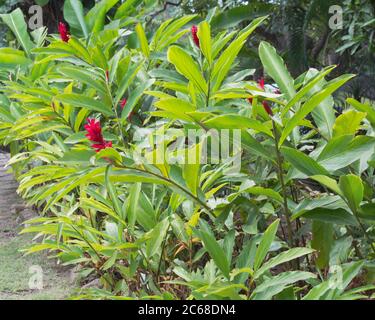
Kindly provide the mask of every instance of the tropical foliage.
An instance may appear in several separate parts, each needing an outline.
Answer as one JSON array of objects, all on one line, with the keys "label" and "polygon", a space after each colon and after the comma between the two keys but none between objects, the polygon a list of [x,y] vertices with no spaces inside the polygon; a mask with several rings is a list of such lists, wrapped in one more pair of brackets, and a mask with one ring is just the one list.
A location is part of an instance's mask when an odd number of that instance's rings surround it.
[{"label": "tropical foliage", "polygon": [[[345,113],[335,114],[334,93],[354,78],[354,74],[331,75],[336,65],[308,69],[294,78],[273,45],[266,41],[254,44],[253,33],[270,21],[269,16],[258,16],[242,29],[236,25],[219,27],[220,12],[212,11],[204,18],[191,14],[165,20],[156,29],[148,27],[141,15],[150,9],[148,2],[103,0],[87,11],[78,0],[66,0],[64,6],[65,23],[59,25],[59,34],[48,34],[44,27],[28,33],[22,10],[0,15],[18,42],[14,47],[0,48],[1,93],[0,98],[0,140],[9,147],[12,157],[9,164],[19,181],[19,194],[40,212],[40,217],[27,221],[23,233],[35,234],[35,242],[25,250],[26,255],[45,249],[64,264],[77,266],[83,283],[96,279],[100,279],[100,287],[79,291],[74,298],[128,299],[368,299],[374,293],[375,221],[374,185],[375,149],[375,110],[373,104],[348,98]],[[215,139],[209,132],[229,131],[229,136],[241,132],[241,153],[236,153],[235,139],[229,141],[231,155],[226,161],[214,162],[212,152],[205,163],[180,161],[191,154],[198,160]],[[264,79],[254,79],[253,59],[261,61]],[[199,141],[186,141],[189,130],[200,130]],[[257,53],[257,58],[242,49],[250,42]],[[231,170],[234,161],[240,158],[241,170]]]}]

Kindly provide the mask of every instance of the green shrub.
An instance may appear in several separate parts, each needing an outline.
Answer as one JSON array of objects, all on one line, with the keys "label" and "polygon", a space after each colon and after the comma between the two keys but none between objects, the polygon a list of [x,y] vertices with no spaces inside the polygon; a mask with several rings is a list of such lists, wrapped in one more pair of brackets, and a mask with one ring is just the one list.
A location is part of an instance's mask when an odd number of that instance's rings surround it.
[{"label": "green shrub", "polygon": [[[165,21],[154,31],[145,29],[142,23],[124,15],[124,5],[110,10],[117,2],[101,1],[85,15],[80,6],[71,6],[67,0],[70,31],[60,24],[61,37],[47,34],[45,29],[36,30],[31,41],[19,9],[2,18],[14,32],[10,20],[17,20],[17,38],[22,48],[0,48],[2,81],[0,111],[1,139],[4,145],[10,145],[12,157],[9,163],[17,175],[21,195],[40,210],[41,217],[28,221],[23,233],[34,233],[41,241],[29,246],[27,253],[47,250],[67,265],[78,265],[82,276],[100,278],[102,289],[83,290],[76,298],[130,299],[360,299],[373,290],[370,272],[375,251],[373,226],[374,108],[349,99],[352,108],[339,116],[335,116],[332,94],[354,76],[346,75],[325,81],[335,65],[320,70],[310,69],[296,79],[292,78],[281,58],[269,43],[260,42],[259,55],[267,78],[258,83],[249,79],[255,70],[234,71],[238,54],[251,34],[268,17],[259,17],[242,30],[224,31],[212,35],[209,17],[190,30],[197,17],[191,15]],[[241,153],[231,154],[230,161],[199,163],[183,163],[167,161],[172,157],[200,156],[216,138],[208,133],[226,129],[241,134]],[[184,140],[190,130],[201,130],[199,142],[188,143]],[[230,172],[232,161],[240,157],[241,169]],[[135,34],[137,44],[130,47],[129,42]],[[230,140],[230,149],[235,151],[235,141]],[[111,22],[105,24],[107,14],[111,14]],[[137,158],[142,149],[143,162]]]}]

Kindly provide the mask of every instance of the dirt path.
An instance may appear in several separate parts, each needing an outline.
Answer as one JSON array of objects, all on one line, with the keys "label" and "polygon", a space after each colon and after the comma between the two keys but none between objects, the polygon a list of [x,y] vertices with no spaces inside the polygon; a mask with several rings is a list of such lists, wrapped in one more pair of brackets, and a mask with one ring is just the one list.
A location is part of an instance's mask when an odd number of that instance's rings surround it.
[{"label": "dirt path", "polygon": [[[0,300],[9,299],[13,300],[22,299],[33,300],[56,299],[64,299],[73,293],[74,281],[70,270],[57,265],[55,260],[50,259],[43,253],[34,254],[25,256],[18,251],[28,245],[32,240],[32,235],[19,235],[22,221],[32,217],[36,214],[32,210],[25,208],[22,199],[16,194],[17,184],[12,174],[7,173],[7,171],[4,167],[9,158],[8,154],[0,152]],[[42,285],[42,289],[30,289],[30,279],[35,279],[37,273],[43,275],[36,280]],[[36,282],[31,281],[33,287]]]}]

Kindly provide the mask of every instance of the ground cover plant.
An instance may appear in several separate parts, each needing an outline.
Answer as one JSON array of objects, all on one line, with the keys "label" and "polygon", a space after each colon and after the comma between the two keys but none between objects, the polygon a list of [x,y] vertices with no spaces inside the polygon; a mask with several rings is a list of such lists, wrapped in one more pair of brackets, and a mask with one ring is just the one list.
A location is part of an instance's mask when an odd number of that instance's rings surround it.
[{"label": "ground cover plant", "polygon": [[[60,21],[57,34],[48,34],[44,27],[28,33],[21,9],[0,16],[16,37],[14,47],[0,48],[0,139],[10,150],[12,156],[9,163],[19,182],[19,194],[40,213],[39,217],[29,220],[22,232],[34,234],[34,241],[24,252],[28,254],[45,250],[65,264],[74,266],[79,270],[82,284],[98,278],[100,286],[76,292],[75,299],[333,299],[370,299],[374,291],[375,252],[374,153],[375,108],[371,102],[347,98],[343,113],[336,113],[334,93],[354,78],[354,74],[331,75],[336,65],[308,69],[294,79],[282,58],[269,42],[261,41],[255,45],[262,67],[262,76],[254,77],[255,69],[239,67],[238,55],[257,29],[269,21],[269,16],[258,16],[246,26],[212,32],[211,23],[216,11],[205,16],[185,15],[163,21],[156,29],[148,29],[143,14],[148,12],[147,2],[139,2],[139,10],[130,10],[136,1],[102,0],[86,12],[80,1],[69,0],[64,3],[64,21]],[[241,65],[252,65],[253,56],[242,57]],[[228,150],[221,143],[218,149],[214,147],[218,140],[227,142]],[[190,132],[198,133],[191,139]]]}]

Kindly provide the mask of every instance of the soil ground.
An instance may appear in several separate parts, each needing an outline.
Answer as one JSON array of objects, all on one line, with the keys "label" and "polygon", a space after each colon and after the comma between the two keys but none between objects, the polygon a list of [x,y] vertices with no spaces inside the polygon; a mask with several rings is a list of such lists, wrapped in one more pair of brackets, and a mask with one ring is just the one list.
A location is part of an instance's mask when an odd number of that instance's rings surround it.
[{"label": "soil ground", "polygon": [[[11,173],[4,167],[10,156],[5,153],[0,153],[0,300],[54,300],[67,298],[73,293],[75,286],[75,278],[72,273],[71,269],[58,265],[55,259],[49,259],[45,253],[30,254],[25,256],[20,250],[28,246],[32,241],[32,236],[28,234],[18,234],[22,228],[22,222],[36,215],[31,209],[26,208],[22,200],[16,193],[17,183]],[[33,279],[38,271],[41,271],[42,288],[38,289],[33,289],[33,285],[29,286],[30,279]]]}]

